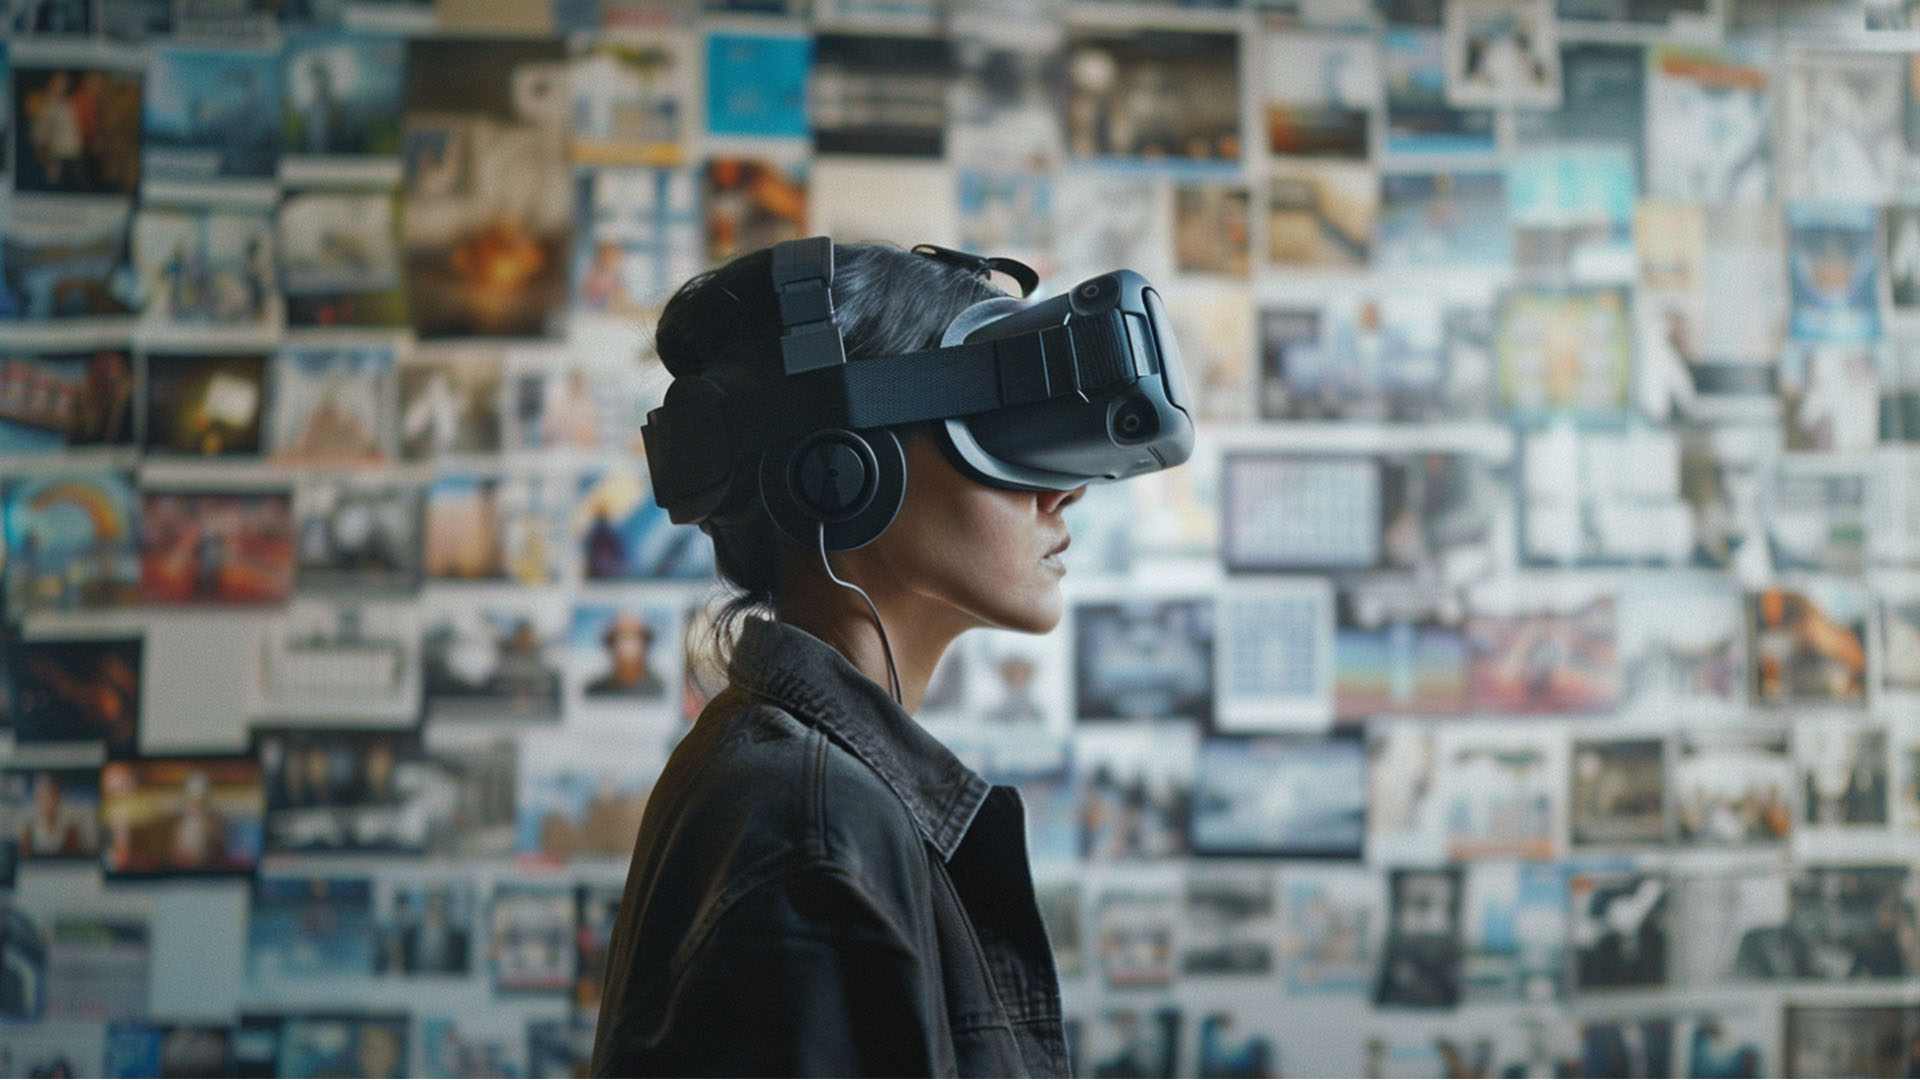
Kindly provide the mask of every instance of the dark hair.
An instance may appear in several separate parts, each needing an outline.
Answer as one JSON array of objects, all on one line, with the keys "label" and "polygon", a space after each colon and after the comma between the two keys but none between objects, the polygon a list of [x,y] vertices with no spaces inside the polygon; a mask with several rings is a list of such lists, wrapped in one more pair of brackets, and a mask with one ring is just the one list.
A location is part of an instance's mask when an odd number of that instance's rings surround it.
[{"label": "dark hair", "polygon": [[[848,361],[936,347],[947,326],[965,307],[1004,293],[967,270],[887,244],[835,244],[832,298]],[[748,253],[684,283],[664,307],[655,330],[655,350],[669,373],[676,377],[724,372],[734,384],[775,382],[783,377],[778,303],[771,280],[771,248]],[[701,528],[712,538],[719,575],[735,591],[715,616],[713,648],[723,656],[738,624],[748,614],[772,608],[781,587],[779,568],[785,540],[762,508],[721,523],[708,521]],[[753,484],[750,476],[735,483]]]}]

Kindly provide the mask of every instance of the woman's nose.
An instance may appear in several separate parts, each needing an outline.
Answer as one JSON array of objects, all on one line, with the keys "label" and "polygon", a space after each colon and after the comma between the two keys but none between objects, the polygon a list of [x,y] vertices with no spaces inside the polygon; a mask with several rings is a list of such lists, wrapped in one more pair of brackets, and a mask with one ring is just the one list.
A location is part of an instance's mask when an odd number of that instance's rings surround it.
[{"label": "woman's nose", "polygon": [[1084,484],[1068,491],[1045,492],[1040,494],[1039,502],[1040,508],[1047,513],[1055,513],[1077,501],[1085,494],[1088,486]]}]

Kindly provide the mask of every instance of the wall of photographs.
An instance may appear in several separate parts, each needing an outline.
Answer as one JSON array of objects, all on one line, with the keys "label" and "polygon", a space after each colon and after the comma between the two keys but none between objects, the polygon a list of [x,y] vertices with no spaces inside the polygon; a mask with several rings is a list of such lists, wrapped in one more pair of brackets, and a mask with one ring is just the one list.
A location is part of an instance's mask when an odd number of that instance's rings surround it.
[{"label": "wall of photographs", "polygon": [[665,386],[645,331],[671,287],[714,261],[800,233],[942,244],[1027,258],[1056,284],[1125,265],[1161,284],[1196,380],[1202,442],[1187,467],[1091,493],[1073,508],[1069,623],[1049,638],[967,637],[930,687],[922,720],[993,778],[1022,787],[1083,1075],[1907,1075],[1920,1055],[1920,83],[1907,0],[1259,0],[1219,5],[831,0],[694,5],[603,0],[9,0],[0,63],[0,496],[5,552],[0,781],[0,1073],[567,1075],[590,1040],[605,940],[650,780],[713,684],[697,656],[711,552],[651,505],[636,424]]}]

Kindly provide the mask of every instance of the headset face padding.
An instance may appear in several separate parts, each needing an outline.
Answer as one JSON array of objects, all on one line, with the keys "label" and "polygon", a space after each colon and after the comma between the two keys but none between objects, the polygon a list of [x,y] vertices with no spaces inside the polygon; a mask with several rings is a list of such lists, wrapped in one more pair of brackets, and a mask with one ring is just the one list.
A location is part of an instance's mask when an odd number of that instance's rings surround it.
[{"label": "headset face padding", "polygon": [[862,547],[879,537],[896,518],[905,494],[905,453],[896,434],[888,428],[858,432],[842,429],[829,429],[817,432],[789,448],[771,449],[762,455],[758,476],[762,505],[787,538],[805,550],[816,550],[823,540],[828,551],[846,551]]}]

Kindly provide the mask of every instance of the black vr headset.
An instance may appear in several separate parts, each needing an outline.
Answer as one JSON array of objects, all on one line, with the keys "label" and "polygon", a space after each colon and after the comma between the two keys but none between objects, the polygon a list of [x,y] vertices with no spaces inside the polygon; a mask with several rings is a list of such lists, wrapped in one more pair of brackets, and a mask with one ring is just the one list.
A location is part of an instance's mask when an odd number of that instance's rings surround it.
[{"label": "black vr headset", "polygon": [[1023,264],[920,245],[914,252],[984,274],[997,269],[1020,281],[1023,297],[999,296],[967,307],[947,328],[939,348],[848,362],[832,305],[833,246],[826,236],[779,243],[772,251],[773,282],[780,306],[784,378],[768,385],[732,386],[711,375],[676,378],[642,430],[656,500],[676,523],[726,522],[764,508],[785,534],[802,547],[841,551],[862,547],[882,534],[897,514],[905,489],[905,458],[893,426],[938,420],[949,459],[975,480],[1009,490],[1062,491],[1177,466],[1190,456],[1195,432],[1181,361],[1162,302],[1142,276],[1124,269],[1089,279],[1064,294],[1027,306],[1039,276]]}]

